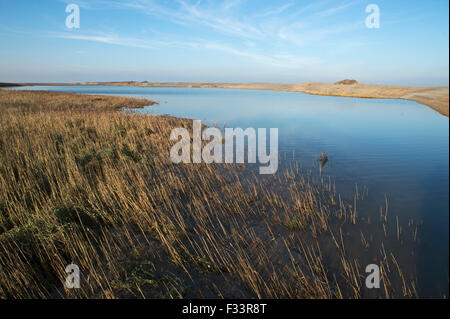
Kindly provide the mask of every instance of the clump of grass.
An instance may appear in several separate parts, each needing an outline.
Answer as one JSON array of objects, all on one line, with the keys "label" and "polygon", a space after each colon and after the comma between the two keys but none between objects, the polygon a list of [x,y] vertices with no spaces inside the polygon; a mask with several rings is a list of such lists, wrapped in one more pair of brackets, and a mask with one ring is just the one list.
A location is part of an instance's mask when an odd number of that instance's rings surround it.
[{"label": "clump of grass", "polygon": [[[191,121],[165,116],[135,115],[116,111],[123,107],[132,108],[150,105],[150,100],[42,92],[0,91],[0,298],[87,298],[91,297],[114,298],[125,297],[168,298],[195,297],[291,298],[313,298],[412,297],[417,295],[415,273],[401,266],[414,263],[404,245],[408,236],[415,238],[417,233],[412,227],[404,227],[401,235],[389,227],[389,218],[385,217],[367,227],[358,218],[355,202],[347,203],[340,199],[330,183],[305,176],[294,166],[273,176],[261,178],[254,175],[252,169],[236,165],[175,165],[169,160],[170,134],[173,127],[190,127]],[[382,289],[368,293],[364,283],[364,265],[377,262],[382,268]],[[65,266],[75,262],[81,269],[81,289],[71,290],[64,289]],[[408,256],[397,257],[406,250]],[[129,252],[140,252],[136,258]]]},{"label": "clump of grass", "polygon": [[291,219],[293,220],[289,220],[286,225],[289,230],[291,230],[291,231],[304,229],[304,227],[301,221],[296,219]]}]

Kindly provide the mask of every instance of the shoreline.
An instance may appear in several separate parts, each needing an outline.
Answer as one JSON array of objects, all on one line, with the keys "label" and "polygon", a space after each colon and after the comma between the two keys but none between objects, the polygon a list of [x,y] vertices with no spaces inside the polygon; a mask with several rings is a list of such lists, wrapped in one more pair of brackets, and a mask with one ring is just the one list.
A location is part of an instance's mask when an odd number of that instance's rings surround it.
[{"label": "shoreline", "polygon": [[308,82],[296,84],[264,83],[223,83],[201,82],[142,82],[124,81],[122,82],[94,82],[72,83],[33,83],[11,84],[11,86],[99,86],[123,86],[146,87],[171,87],[204,88],[241,89],[252,90],[264,90],[292,92],[297,92],[315,95],[344,97],[365,98],[390,99],[399,99],[412,101],[427,106],[445,116],[449,116],[449,86],[431,87],[395,86],[357,83],[355,84],[344,84],[313,82]]}]

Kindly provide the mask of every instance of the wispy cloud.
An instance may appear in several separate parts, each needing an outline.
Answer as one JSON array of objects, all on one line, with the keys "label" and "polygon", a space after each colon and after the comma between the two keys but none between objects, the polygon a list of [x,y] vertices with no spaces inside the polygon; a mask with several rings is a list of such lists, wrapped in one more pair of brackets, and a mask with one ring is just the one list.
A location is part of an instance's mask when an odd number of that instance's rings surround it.
[{"label": "wispy cloud", "polygon": [[363,0],[358,0],[346,3],[345,3],[341,5],[335,6],[315,13],[310,16],[313,18],[324,18],[332,16],[337,14],[352,6],[359,4],[363,2]]},{"label": "wispy cloud", "polygon": [[[261,64],[283,66],[296,66],[312,63],[318,63],[318,59],[302,56],[300,47],[318,43],[344,33],[353,31],[362,26],[364,12],[358,22],[349,22],[321,27],[315,21],[338,15],[363,0],[357,0],[346,3],[340,1],[330,0],[314,1],[306,4],[302,2],[290,1],[269,7],[265,7],[259,11],[244,15],[239,9],[246,4],[246,0],[228,0],[219,2],[207,0],[190,1],[186,0],[161,1],[153,0],[130,0],[126,1],[112,0],[108,1],[102,0],[58,0],[66,3],[70,1],[82,5],[91,10],[102,8],[128,10],[132,10],[144,15],[148,15],[166,22],[179,26],[183,31],[183,39],[176,33],[161,36],[154,32],[156,36],[149,40],[145,36],[137,37],[118,36],[109,30],[107,34],[95,33],[89,34],[67,33],[49,35],[55,37],[73,40],[81,40],[116,45],[148,49],[166,46],[198,48],[219,51],[250,60]],[[215,33],[219,33],[227,37],[211,37]],[[206,38],[199,40],[198,36]]]},{"label": "wispy cloud", "polygon": [[255,16],[258,18],[265,18],[271,16],[275,16],[280,14],[284,12],[289,8],[295,5],[293,4],[295,3],[291,2],[282,5],[275,8],[272,8],[262,12],[256,14]]},{"label": "wispy cloud", "polygon": [[235,7],[239,6],[240,4],[244,2],[244,0],[223,0],[221,5],[222,9],[227,10],[228,10]]},{"label": "wispy cloud", "polygon": [[285,67],[299,67],[313,62],[317,64],[320,60],[316,58],[304,58],[289,54],[264,54],[247,50],[238,49],[230,45],[203,40],[191,41],[168,41],[148,40],[136,38],[123,37],[115,35],[86,35],[67,33],[49,33],[45,36],[52,38],[56,38],[70,40],[74,40],[94,42],[112,45],[147,49],[151,49],[164,47],[193,48],[210,50],[223,52],[232,55],[246,58],[253,62],[269,65]]},{"label": "wispy cloud", "polygon": [[[291,28],[299,24],[299,17],[301,16],[301,23],[310,22],[335,15],[363,0],[358,0],[347,3],[336,4],[336,1],[328,0],[314,1],[308,4],[299,3],[290,1],[271,8],[265,8],[247,15],[240,14],[240,10],[234,10],[243,4],[244,0],[230,0],[218,2],[212,1],[198,1],[180,0],[168,1],[146,0],[132,0],[124,1],[112,0],[108,1],[102,0],[92,0],[88,2],[84,0],[59,0],[66,3],[74,1],[90,9],[109,8],[132,10],[183,26],[204,28],[204,30],[213,30],[222,34],[238,38],[262,41],[277,38],[280,30]],[[330,3],[336,6],[330,8]]]},{"label": "wispy cloud", "polygon": [[46,37],[65,39],[76,40],[80,40],[94,42],[116,45],[131,47],[151,49],[157,46],[154,42],[138,39],[132,38],[120,37],[113,35],[89,35],[71,34],[67,34],[49,33]]}]

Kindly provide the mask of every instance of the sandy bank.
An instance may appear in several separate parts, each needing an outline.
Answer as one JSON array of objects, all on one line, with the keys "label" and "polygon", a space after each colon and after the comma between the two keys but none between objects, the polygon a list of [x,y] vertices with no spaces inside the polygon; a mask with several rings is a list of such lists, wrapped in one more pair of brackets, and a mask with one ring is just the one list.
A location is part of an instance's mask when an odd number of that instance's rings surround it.
[{"label": "sandy bank", "polygon": [[187,87],[210,88],[221,88],[244,89],[266,90],[281,91],[300,92],[317,95],[349,97],[370,98],[402,99],[414,101],[426,105],[444,115],[449,116],[449,87],[423,87],[401,86],[378,85],[357,83],[352,85],[311,82],[296,84],[258,83],[197,83],[175,82],[160,83],[152,82],[109,82],[97,83],[83,83],[83,85],[105,85],[128,86],[157,87]]},{"label": "sandy bank", "polygon": [[449,87],[425,87],[397,86],[366,84],[359,83],[347,85],[348,84],[336,84],[313,82],[309,82],[297,84],[259,83],[223,83],[165,82],[88,82],[86,83],[62,84],[57,85],[101,85],[124,86],[151,87],[182,87],[205,88],[219,88],[242,89],[267,90],[279,91],[300,92],[316,95],[367,98],[402,99],[414,101],[427,106],[446,116],[449,116]]}]

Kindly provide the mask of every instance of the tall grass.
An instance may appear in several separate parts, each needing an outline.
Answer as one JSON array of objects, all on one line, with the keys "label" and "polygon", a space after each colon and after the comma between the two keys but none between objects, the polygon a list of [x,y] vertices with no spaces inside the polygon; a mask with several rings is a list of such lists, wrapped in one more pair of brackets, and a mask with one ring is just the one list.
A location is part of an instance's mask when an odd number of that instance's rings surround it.
[{"label": "tall grass", "polygon": [[[415,271],[405,271],[401,264],[414,264],[414,257],[404,243],[417,235],[414,222],[403,228],[391,221],[386,208],[381,211],[379,220],[366,222],[359,219],[356,202],[362,197],[356,193],[354,202],[345,203],[329,182],[302,174],[294,162],[289,169],[264,178],[253,175],[253,169],[239,165],[173,164],[169,157],[171,129],[175,127],[190,127],[190,121],[165,116],[135,115],[117,111],[123,107],[136,108],[153,103],[142,99],[55,93],[0,90],[0,298],[206,298],[365,298],[417,297]],[[381,289],[365,289],[365,265],[375,263],[381,266]],[[65,266],[76,263],[81,269],[81,289],[65,289],[64,282],[66,277]]]}]

